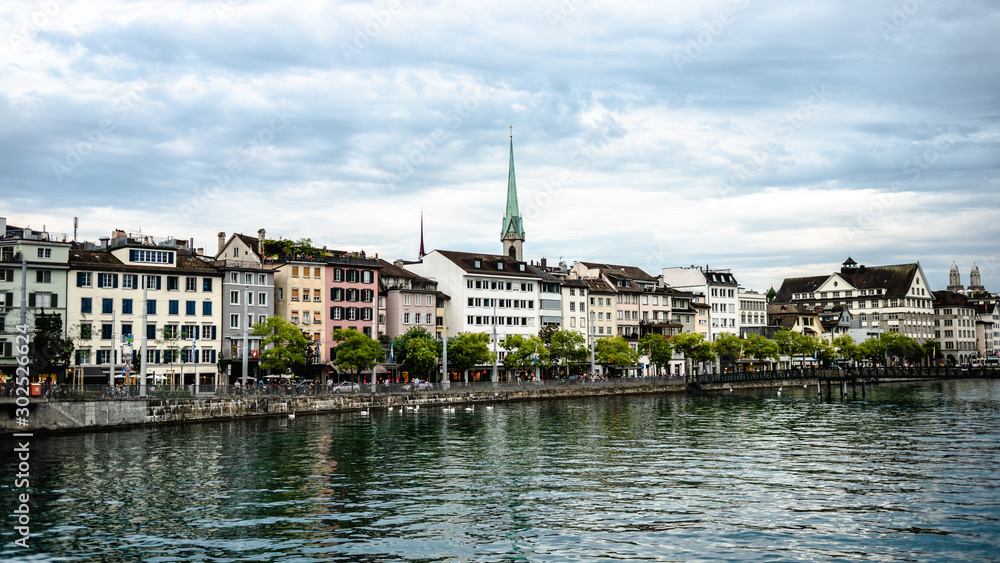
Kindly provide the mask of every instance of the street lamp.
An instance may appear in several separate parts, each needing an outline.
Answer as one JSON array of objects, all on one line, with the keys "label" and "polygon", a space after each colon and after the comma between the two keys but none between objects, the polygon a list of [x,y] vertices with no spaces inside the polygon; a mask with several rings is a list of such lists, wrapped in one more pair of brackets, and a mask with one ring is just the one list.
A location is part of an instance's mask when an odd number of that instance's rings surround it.
[{"label": "street lamp", "polygon": [[596,374],[595,367],[595,342],[596,336],[594,323],[595,317],[595,312],[591,311],[590,314],[590,330],[591,336],[590,340],[591,348],[591,377],[594,378]]}]

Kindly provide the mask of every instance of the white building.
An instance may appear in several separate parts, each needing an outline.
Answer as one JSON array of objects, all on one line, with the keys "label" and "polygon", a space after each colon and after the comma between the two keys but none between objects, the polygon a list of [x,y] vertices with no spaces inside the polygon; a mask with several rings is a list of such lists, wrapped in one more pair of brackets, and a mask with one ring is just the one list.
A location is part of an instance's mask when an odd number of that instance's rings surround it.
[{"label": "white building", "polygon": [[[146,340],[147,375],[153,380],[187,385],[196,384],[219,384],[217,364],[222,340],[220,331],[222,283],[222,273],[193,252],[184,241],[168,240],[155,245],[116,232],[113,241],[103,237],[100,247],[89,244],[77,245],[70,251],[67,311],[68,336],[73,339],[77,350],[74,366],[85,378],[86,383],[109,383],[109,369],[119,379],[126,369],[130,378],[136,375],[131,372],[131,356],[140,352],[142,340]],[[147,307],[145,327],[142,324],[144,296]]]},{"label": "white building", "polygon": [[447,322],[450,334],[469,332],[489,334],[502,361],[503,351],[498,344],[509,334],[536,335],[541,325],[542,311],[540,307],[542,278],[530,269],[526,263],[507,256],[435,250],[423,257],[421,261],[406,264],[410,271],[436,282],[439,291],[451,297],[447,312]]},{"label": "white building", "polygon": [[727,332],[739,336],[740,331],[738,306],[739,302],[738,289],[739,285],[730,270],[726,269],[713,270],[697,266],[685,267],[662,268],[663,283],[672,288],[701,294],[705,296],[706,303],[709,307],[707,323],[708,327],[708,338],[713,341],[719,333]]}]

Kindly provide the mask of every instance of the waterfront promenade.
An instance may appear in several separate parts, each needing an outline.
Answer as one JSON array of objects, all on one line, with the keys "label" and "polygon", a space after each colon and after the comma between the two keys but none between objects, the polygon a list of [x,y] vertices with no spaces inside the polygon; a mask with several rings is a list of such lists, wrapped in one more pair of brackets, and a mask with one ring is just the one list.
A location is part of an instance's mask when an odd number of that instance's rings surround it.
[{"label": "waterfront promenade", "polygon": [[[858,398],[858,384],[864,399],[867,388],[884,381],[968,379],[1000,377],[998,369],[964,370],[960,368],[871,368],[852,370],[785,370],[708,374],[685,379],[676,377],[456,383],[415,386],[411,384],[360,385],[345,392],[322,386],[286,385],[153,387],[146,397],[140,397],[136,386],[101,386],[46,388],[35,389],[40,395],[30,397],[28,422],[32,431],[66,431],[242,418],[355,411],[359,412],[456,407],[508,402],[605,396],[688,392],[697,393],[752,388],[803,386],[815,389],[822,398],[825,384],[827,399],[853,400]],[[0,434],[9,434],[26,430],[15,415],[15,398],[0,398]]]}]

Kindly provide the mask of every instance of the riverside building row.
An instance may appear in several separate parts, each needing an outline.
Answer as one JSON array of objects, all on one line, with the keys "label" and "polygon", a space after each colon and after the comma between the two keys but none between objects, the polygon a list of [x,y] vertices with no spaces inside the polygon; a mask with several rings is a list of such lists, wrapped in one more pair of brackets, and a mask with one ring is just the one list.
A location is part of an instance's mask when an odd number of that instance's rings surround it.
[{"label": "riverside building row", "polygon": [[[974,264],[967,292],[954,265],[946,292],[933,292],[919,263],[867,267],[848,258],[837,272],[784,280],[779,289],[764,294],[741,287],[732,270],[696,266],[663,268],[654,275],[634,266],[582,261],[551,266],[546,260],[524,261],[525,226],[519,210],[511,139],[506,204],[500,232],[501,254],[424,249],[422,222],[418,260],[389,262],[357,253],[317,249],[283,240],[268,250],[264,228],[254,236],[219,232],[217,253],[208,256],[190,240],[147,237],[117,230],[97,243],[67,242],[68,236],[10,226],[0,217],[0,374],[13,375],[16,365],[15,329],[23,300],[30,326],[37,314],[57,314],[75,349],[70,371],[85,381],[108,381],[127,376],[144,339],[148,371],[157,380],[183,384],[229,383],[241,376],[244,359],[254,378],[262,341],[249,328],[275,315],[296,325],[311,342],[311,364],[326,372],[335,353],[332,332],[351,328],[371,337],[395,337],[419,326],[442,340],[461,332],[487,333],[502,362],[500,344],[508,335],[534,335],[547,325],[581,334],[590,346],[597,338],[622,337],[639,353],[638,341],[647,334],[698,333],[713,341],[722,335],[771,334],[782,328],[828,338],[847,333],[859,341],[886,332],[898,332],[922,341],[935,339],[950,363],[964,362],[1000,353],[1000,312],[996,298],[986,294]],[[645,373],[647,357],[625,373]],[[676,361],[668,367],[676,373],[683,362]]]}]

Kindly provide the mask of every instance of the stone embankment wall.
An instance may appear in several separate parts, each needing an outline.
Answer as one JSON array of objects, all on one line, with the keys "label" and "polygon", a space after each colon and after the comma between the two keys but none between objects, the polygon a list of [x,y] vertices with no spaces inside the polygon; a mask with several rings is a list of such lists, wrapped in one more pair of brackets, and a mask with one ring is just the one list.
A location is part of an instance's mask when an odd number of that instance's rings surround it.
[{"label": "stone embankment wall", "polygon": [[0,400],[0,435],[21,432],[79,430],[194,421],[222,420],[242,417],[285,416],[291,413],[302,414],[402,408],[406,406],[437,407],[452,405],[632,394],[645,394],[684,391],[685,387],[681,382],[670,384],[657,383],[621,385],[581,385],[525,387],[469,392],[425,392],[412,394],[271,396],[228,398],[161,399],[157,398],[91,401],[54,401],[32,398],[28,407],[27,426],[18,425],[14,399]]}]

